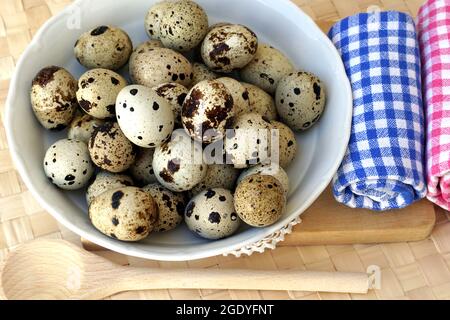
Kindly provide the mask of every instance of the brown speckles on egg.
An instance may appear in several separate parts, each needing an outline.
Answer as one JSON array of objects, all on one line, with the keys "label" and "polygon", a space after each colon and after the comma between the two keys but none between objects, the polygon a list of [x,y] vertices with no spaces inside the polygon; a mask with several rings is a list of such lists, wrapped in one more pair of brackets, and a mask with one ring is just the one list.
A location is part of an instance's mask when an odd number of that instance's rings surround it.
[{"label": "brown speckles on egg", "polygon": [[142,191],[143,190],[148,193],[152,196],[158,207],[159,214],[158,219],[155,224],[154,231],[158,232],[162,232],[171,230],[178,226],[183,220],[184,213],[184,209],[186,205],[185,200],[183,194],[172,192],[168,190],[163,187],[158,183],[154,183],[143,187]]},{"label": "brown speckles on egg", "polygon": [[50,130],[68,126],[74,117],[78,105],[76,99],[76,95],[77,85],[76,81],[68,71],[60,67],[53,66],[42,69],[33,80],[30,95],[33,112],[43,127]]},{"label": "brown speckles on egg", "polygon": [[[230,191],[222,188],[214,188],[216,189],[203,191],[194,197],[189,203],[186,209],[185,221],[189,229],[203,237],[209,239],[220,239],[231,235],[236,231],[240,224],[240,220],[237,216],[234,210],[233,196]],[[206,194],[210,194],[213,193],[218,196],[206,196]],[[200,234],[197,230],[201,230]]]},{"label": "brown speckles on egg", "polygon": [[166,47],[184,52],[191,50],[198,46],[205,36],[208,30],[208,18],[204,10],[199,5],[192,1],[180,1],[176,2],[173,2],[163,13],[160,26],[160,39],[164,45]]},{"label": "brown speckles on egg", "polygon": [[52,183],[61,188],[67,190],[75,190],[86,186],[94,171],[93,165],[89,157],[89,153],[85,143],[77,140],[65,139],[61,139],[51,146],[47,151],[44,157],[44,171],[47,177],[50,178]]},{"label": "brown speckles on egg", "polygon": [[266,117],[270,120],[276,120],[278,116],[275,103],[273,98],[267,93],[263,90],[258,87],[251,84],[246,83],[242,83],[243,87],[247,90],[248,94],[248,99],[249,107],[247,112],[257,113],[262,115]]},{"label": "brown speckles on egg", "polygon": [[97,174],[94,181],[90,185],[87,190],[86,198],[89,205],[94,198],[108,190],[116,189],[121,187],[132,186],[134,181],[129,177],[125,175],[121,174],[115,174],[104,171],[102,171]]},{"label": "brown speckles on egg", "polygon": [[162,97],[153,89],[140,85],[132,85],[122,89],[117,98],[118,106],[126,104],[128,108],[118,108],[117,112],[118,122],[124,134],[130,141],[136,145],[144,148],[148,147],[150,143],[154,146],[158,146],[169,138],[174,128],[174,116],[172,108],[169,102]]},{"label": "brown speckles on egg", "polygon": [[109,118],[115,114],[115,105],[117,96],[122,88],[124,88],[127,84],[125,79],[121,76],[113,71],[105,69],[92,69],[82,75],[79,80],[79,87],[77,93],[78,102],[85,112],[94,117],[100,119],[104,119]]},{"label": "brown speckles on egg", "polygon": [[[164,83],[175,82],[188,87],[192,80],[188,77],[184,77],[184,80],[179,77],[180,74],[188,74],[192,73],[192,67],[189,61],[184,56],[179,53],[167,48],[155,48],[151,51],[147,51],[134,53],[130,59],[130,75],[134,82],[152,88]],[[170,70],[167,69],[167,65],[171,66]]]},{"label": "brown speckles on egg", "polygon": [[112,172],[122,172],[129,168],[134,161],[136,152],[133,145],[125,136],[117,123],[107,122],[95,130],[90,140],[89,147],[89,151],[93,160],[96,165],[105,170]]},{"label": "brown speckles on egg", "polygon": [[203,179],[206,173],[203,169],[202,159],[200,159],[193,153],[187,151],[190,150],[201,150],[201,145],[193,141],[182,129],[174,132],[173,138],[168,142],[156,148],[153,160],[153,169],[158,180],[162,185],[172,191],[178,192],[187,191],[191,189]]},{"label": "brown speckles on egg", "polygon": [[[228,119],[234,117],[234,101],[230,92],[224,84],[216,80],[207,80],[199,83],[192,88],[184,101],[182,113],[182,121],[185,128],[194,139],[207,143],[213,142],[220,138],[224,135]],[[213,129],[217,134],[212,136],[203,134],[209,129]]]},{"label": "brown speckles on egg", "polygon": [[96,28],[91,31],[90,35],[93,36],[98,36],[104,33],[108,30],[108,27],[106,26],[100,26]]},{"label": "brown speckles on egg", "polygon": [[326,100],[325,90],[321,81],[315,75],[308,72],[293,73],[283,78],[280,82],[276,91],[276,101],[282,101],[286,103],[277,103],[277,109],[281,119],[293,130],[302,131],[310,128],[316,123],[324,111]]},{"label": "brown speckles on egg", "polygon": [[241,70],[241,75],[244,81],[251,83],[261,88],[270,94],[274,93],[281,78],[294,71],[294,66],[289,60],[281,51],[266,44],[260,44],[253,60]]},{"label": "brown speckles on egg", "polygon": [[153,229],[158,216],[158,209],[156,204],[151,195],[135,187],[121,187],[123,188],[106,191],[95,198],[93,200],[89,207],[89,216],[94,226],[103,233],[123,241],[138,241],[145,238]]},{"label": "brown speckles on egg", "polygon": [[82,34],[78,40],[74,50],[77,60],[84,66],[88,68],[101,68],[117,70],[127,63],[132,51],[132,44],[128,35],[122,30],[118,28],[110,26],[101,26]]},{"label": "brown speckles on egg", "polygon": [[113,209],[117,209],[120,205],[120,201],[124,195],[123,191],[120,190],[113,193],[111,199],[111,206]]},{"label": "brown speckles on egg", "polygon": [[201,48],[201,54],[204,61],[207,66],[214,70],[222,72],[229,72],[243,67],[252,60],[258,46],[258,40],[255,34],[248,28],[241,25],[224,24],[214,27],[206,36]]},{"label": "brown speckles on egg", "polygon": [[[237,213],[242,220],[248,224],[255,227],[262,227],[271,225],[279,220],[285,209],[286,199],[283,188],[276,178],[268,175],[255,174],[247,177],[239,183],[235,193],[235,206]],[[270,184],[271,188],[268,187]]]},{"label": "brown speckles on egg", "polygon": [[57,66],[49,66],[51,67],[42,68],[44,69],[40,70],[33,80],[32,83],[33,87],[35,85],[40,85],[38,86],[44,87],[49,83],[54,80],[54,74],[58,71],[63,69]]}]

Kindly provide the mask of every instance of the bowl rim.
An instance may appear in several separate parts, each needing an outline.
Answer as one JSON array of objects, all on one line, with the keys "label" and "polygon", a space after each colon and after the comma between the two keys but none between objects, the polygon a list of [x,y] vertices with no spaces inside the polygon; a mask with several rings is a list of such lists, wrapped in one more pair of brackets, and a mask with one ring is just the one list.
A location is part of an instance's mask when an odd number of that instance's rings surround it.
[{"label": "bowl rim", "polygon": [[64,214],[55,209],[43,198],[35,187],[28,174],[11,126],[14,99],[17,91],[19,74],[24,62],[33,50],[38,47],[41,40],[51,25],[62,19],[76,7],[81,7],[91,0],[76,0],[46,21],[39,29],[19,58],[11,79],[5,106],[5,118],[4,122],[9,150],[16,168],[29,191],[42,207],[64,226],[81,237],[107,249],[124,254],[146,259],[152,259],[162,261],[184,261],[205,258],[232,252],[256,243],[270,236],[301,215],[316,200],[329,184],[337,171],[346,152],[351,133],[352,113],[352,92],[350,82],[348,78],[341,58],[335,46],[322,30],[318,27],[314,20],[299,7],[289,0],[278,0],[278,5],[286,7],[286,14],[298,17],[300,16],[304,23],[317,30],[317,35],[336,58],[338,73],[342,75],[341,84],[347,93],[346,98],[348,102],[346,106],[348,110],[343,129],[345,130],[342,146],[337,154],[335,163],[328,171],[325,179],[321,180],[317,187],[304,203],[287,217],[268,227],[263,232],[248,238],[240,244],[211,248],[206,251],[201,250],[185,252],[179,251],[176,255],[172,255],[133,248],[133,244],[122,242],[118,245],[93,233],[84,230],[80,227],[71,223],[66,219]]}]

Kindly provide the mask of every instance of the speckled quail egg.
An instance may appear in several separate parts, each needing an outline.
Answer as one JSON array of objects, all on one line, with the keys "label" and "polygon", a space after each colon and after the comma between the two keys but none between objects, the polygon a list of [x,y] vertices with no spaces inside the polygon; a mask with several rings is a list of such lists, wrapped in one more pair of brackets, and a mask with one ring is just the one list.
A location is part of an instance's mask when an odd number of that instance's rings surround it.
[{"label": "speckled quail egg", "polygon": [[160,85],[157,87],[153,88],[160,96],[164,98],[171,104],[172,110],[174,114],[175,120],[176,125],[181,126],[182,122],[181,121],[181,112],[183,104],[188,92],[187,88],[179,84],[175,83],[166,83]]},{"label": "speckled quail egg", "polygon": [[44,128],[52,130],[61,130],[67,127],[71,122],[74,116],[78,106],[76,98],[77,82],[68,71],[60,67],[54,66],[50,66],[39,71],[32,81],[32,85],[30,95],[33,112],[40,123]]},{"label": "speckled quail egg", "polygon": [[227,157],[227,163],[232,163],[235,168],[241,169],[264,162],[269,157],[270,137],[271,132],[270,131],[272,128],[268,120],[259,114],[253,113],[249,113],[238,116],[235,120],[233,130],[228,131],[225,138],[225,149]]},{"label": "speckled quail egg", "polygon": [[293,131],[289,127],[282,123],[277,121],[271,121],[273,128],[278,131],[278,138],[279,150],[278,157],[279,165],[284,168],[288,167],[292,162],[296,156],[297,152],[298,145]]},{"label": "speckled quail egg", "polygon": [[150,48],[143,51],[137,51],[130,60],[129,67],[130,75],[134,83],[143,85],[152,88],[161,84],[169,82],[175,82],[183,85],[187,87],[190,85],[193,77],[192,65],[182,54],[167,48]]},{"label": "speckled quail egg", "polygon": [[150,38],[160,40],[160,33],[162,21],[165,12],[168,8],[172,6],[173,2],[171,1],[162,1],[155,4],[149,9],[145,18],[144,24],[145,28],[147,34]]},{"label": "speckled quail egg", "polygon": [[52,183],[62,189],[69,190],[76,190],[86,186],[94,172],[94,167],[90,158],[88,149],[85,143],[81,141],[68,139],[63,139],[58,141],[49,147],[44,157],[44,170],[46,175]]},{"label": "speckled quail egg", "polygon": [[244,67],[241,71],[241,76],[244,81],[255,85],[273,95],[281,78],[295,71],[295,68],[288,58],[280,51],[266,44],[262,44],[258,46],[256,54],[251,62]]},{"label": "speckled quail egg", "polygon": [[102,120],[94,118],[89,115],[85,114],[80,114],[75,117],[71,123],[68,130],[68,139],[79,140],[88,143],[89,140],[96,127],[101,126],[105,122]]},{"label": "speckled quail egg", "polygon": [[194,48],[201,43],[208,31],[208,18],[204,10],[199,5],[192,1],[188,0],[179,0],[181,1],[174,2],[168,9],[164,11],[160,26],[160,39],[165,47],[184,52],[186,52]]},{"label": "speckled quail egg", "polygon": [[292,73],[284,77],[279,83],[276,93],[276,104],[279,115],[283,122],[288,125],[291,129],[299,131],[308,129],[319,120],[325,108],[326,98],[325,89],[321,81],[315,75],[308,72]]},{"label": "speckled quail egg", "polygon": [[115,116],[115,107],[116,99],[119,93],[127,84],[126,80],[120,75],[108,69],[92,69],[83,74],[79,79],[78,83],[77,98],[79,104],[85,112],[95,118],[102,119],[111,118]]},{"label": "speckled quail egg", "polygon": [[229,190],[234,190],[235,184],[240,172],[240,171],[234,168],[233,166],[225,164],[212,164],[208,165],[207,172],[205,178],[197,185],[191,190],[192,194],[197,194],[202,191],[207,189],[218,188],[223,188]]},{"label": "speckled quail egg", "polygon": [[235,211],[233,196],[230,191],[222,188],[215,188],[202,191],[190,201],[186,207],[185,214],[185,221],[189,229],[198,235],[204,238],[213,240],[227,237],[236,232],[240,225],[241,221]]},{"label": "speckled quail egg", "polygon": [[149,193],[152,197],[156,203],[158,207],[158,218],[154,226],[154,232],[163,232],[171,230],[175,228],[182,223],[184,216],[184,210],[186,205],[184,195],[179,193],[175,193],[165,188],[158,183],[153,183],[155,184],[150,184],[142,188],[142,190]]},{"label": "speckled quail egg", "polygon": [[132,186],[109,190],[94,198],[89,207],[89,217],[94,227],[107,236],[123,241],[138,241],[147,237],[149,233],[153,231],[158,215],[158,211],[157,206],[150,194],[138,188]]},{"label": "speckled quail egg", "polygon": [[154,149],[141,148],[137,153],[136,159],[129,169],[129,171],[135,181],[140,185],[146,185],[157,181],[154,173],[152,164],[153,160]]},{"label": "speckled quail egg", "polygon": [[94,163],[99,167],[110,172],[116,173],[125,171],[132,165],[135,160],[137,149],[126,137],[116,122],[106,122],[105,124],[95,129],[93,135],[92,135],[88,145],[91,158]]},{"label": "speckled quail egg", "polygon": [[98,27],[82,34],[75,44],[74,52],[78,62],[87,68],[102,68],[116,70],[120,68],[126,64],[132,52],[132,43],[126,32],[114,26],[98,26]]},{"label": "speckled quail egg", "polygon": [[203,180],[206,174],[207,167],[203,161],[203,157],[202,146],[198,142],[194,142],[183,130],[175,130],[171,140],[156,148],[153,159],[153,170],[158,181],[165,187],[174,192],[179,192],[188,191]]},{"label": "speckled quail egg", "polygon": [[232,78],[227,77],[217,78],[217,81],[221,82],[225,85],[232,95],[234,103],[235,115],[236,116],[246,113],[250,112],[249,105],[249,94],[246,88],[238,81]]},{"label": "speckled quail egg", "polygon": [[126,137],[134,144],[146,148],[154,148],[169,139],[174,127],[174,115],[171,106],[168,101],[160,96],[153,89],[139,85],[131,85],[122,89],[117,98],[117,109],[116,111],[118,123]]},{"label": "speckled quail egg", "polygon": [[136,47],[134,49],[130,57],[130,61],[134,61],[136,59],[136,55],[142,54],[146,52],[151,51],[156,48],[162,48],[163,46],[160,40],[149,40],[140,44]]},{"label": "speckled quail egg", "polygon": [[241,25],[235,25],[227,24],[213,28],[206,36],[202,44],[201,51],[201,55],[204,62],[208,67],[215,71],[224,72],[230,72],[244,67],[251,61],[256,53],[258,45],[258,41],[257,37],[253,31],[246,27]]},{"label": "speckled quail egg", "polygon": [[287,197],[289,190],[289,179],[287,174],[285,170],[281,167],[275,164],[260,164],[243,171],[240,175],[237,181],[237,185],[238,184],[247,177],[251,175],[256,174],[269,175],[275,177],[280,183],[283,188],[285,196]]},{"label": "speckled quail egg", "polygon": [[87,189],[86,198],[88,205],[92,202],[94,198],[105,192],[109,190],[120,188],[120,187],[133,186],[134,184],[133,180],[129,176],[122,174],[118,174],[112,173],[105,171],[100,171],[96,176],[94,181],[91,183]]},{"label": "speckled quail egg", "polygon": [[245,83],[241,84],[247,89],[249,98],[249,108],[248,112],[257,113],[262,115],[268,119],[272,121],[277,119],[278,117],[277,111],[274,99],[268,94],[263,90],[258,87],[251,84]]},{"label": "speckled quail egg", "polygon": [[222,139],[225,134],[226,129],[231,128],[234,116],[234,102],[231,93],[223,83],[216,80],[207,80],[199,83],[190,90],[184,102],[182,112],[182,122],[185,129],[193,139],[206,143],[210,143]]},{"label": "speckled quail egg", "polygon": [[284,189],[279,181],[275,177],[268,175],[254,174],[243,179],[238,185],[234,194],[235,208],[238,215],[245,223],[255,227],[265,227],[273,224],[280,219],[285,210],[286,204],[286,199]]},{"label": "speckled quail egg", "polygon": [[219,78],[218,74],[208,69],[208,67],[202,63],[194,63],[193,66],[193,79],[191,85],[193,86],[205,80],[213,80]]}]

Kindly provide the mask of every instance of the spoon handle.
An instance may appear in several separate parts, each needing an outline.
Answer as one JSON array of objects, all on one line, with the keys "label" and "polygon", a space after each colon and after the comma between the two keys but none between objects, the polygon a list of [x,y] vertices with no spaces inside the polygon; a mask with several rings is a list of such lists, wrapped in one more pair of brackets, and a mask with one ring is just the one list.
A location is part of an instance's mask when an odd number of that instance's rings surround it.
[{"label": "spoon handle", "polygon": [[195,269],[140,269],[127,267],[121,270],[114,279],[110,279],[107,285],[84,297],[90,299],[99,299],[120,292],[127,291],[157,289],[226,289],[249,290],[282,290],[351,293],[367,293],[371,286],[368,273],[321,272],[288,270],[278,271],[243,270]]}]

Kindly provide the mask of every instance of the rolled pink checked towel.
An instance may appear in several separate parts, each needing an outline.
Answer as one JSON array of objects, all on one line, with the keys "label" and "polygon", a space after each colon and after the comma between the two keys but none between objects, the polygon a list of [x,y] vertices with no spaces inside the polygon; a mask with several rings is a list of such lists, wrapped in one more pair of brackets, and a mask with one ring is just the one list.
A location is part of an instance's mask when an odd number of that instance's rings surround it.
[{"label": "rolled pink checked towel", "polygon": [[427,130],[426,159],[428,199],[447,210],[450,210],[450,0],[428,0],[420,9],[418,17],[419,40],[422,60],[422,72]]}]

